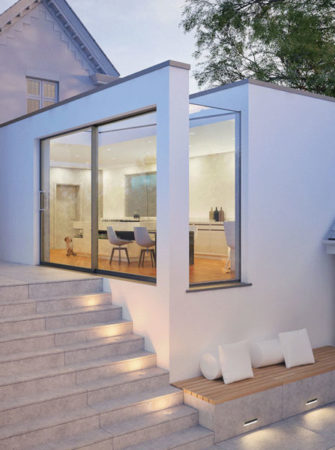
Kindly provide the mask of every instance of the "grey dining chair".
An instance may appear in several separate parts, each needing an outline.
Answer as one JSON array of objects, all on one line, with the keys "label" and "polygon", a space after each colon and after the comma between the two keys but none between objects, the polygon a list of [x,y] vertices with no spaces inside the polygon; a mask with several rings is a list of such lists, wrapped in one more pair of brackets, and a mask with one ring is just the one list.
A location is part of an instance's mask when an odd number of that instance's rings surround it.
[{"label": "grey dining chair", "polygon": [[115,250],[119,252],[119,256],[118,261],[120,265],[121,262],[121,251],[125,251],[126,256],[128,261],[128,264],[130,264],[130,258],[129,260],[128,250],[125,246],[131,242],[131,241],[123,239],[118,238],[112,226],[108,226],[110,227],[107,227],[107,233],[109,242],[114,246],[111,253],[110,262],[109,261],[110,265],[112,262]]},{"label": "grey dining chair", "polygon": [[145,247],[141,249],[141,251],[138,266],[144,265],[145,253],[150,254],[152,266],[156,265],[156,258],[155,249],[151,247],[155,247],[155,241],[153,241],[150,237],[150,236],[146,227],[135,227],[134,230],[134,234],[136,243],[141,247]]}]

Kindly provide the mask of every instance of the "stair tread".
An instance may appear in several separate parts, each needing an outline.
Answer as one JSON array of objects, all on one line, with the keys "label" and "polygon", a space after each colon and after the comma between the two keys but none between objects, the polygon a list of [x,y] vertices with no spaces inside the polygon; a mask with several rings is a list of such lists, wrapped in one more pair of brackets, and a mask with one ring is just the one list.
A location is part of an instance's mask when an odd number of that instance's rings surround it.
[{"label": "stair tread", "polygon": [[[71,438],[67,438],[59,440],[40,446],[34,446],[32,450],[69,450],[78,449],[90,445],[99,443],[112,438],[110,434],[105,431],[101,429],[97,429],[86,433],[81,433]],[[30,450],[29,448],[25,450]],[[112,448],[112,446],[109,447]]]},{"label": "stair tread", "polygon": [[96,380],[86,383],[82,383],[78,386],[84,387],[88,389],[95,388],[113,387],[116,385],[122,384],[126,381],[128,383],[144,378],[154,377],[162,375],[166,375],[169,373],[166,370],[158,367],[151,367],[153,368],[142,369],[135,371],[125,373],[112,376],[113,377],[104,378]]},{"label": "stair tread", "polygon": [[173,433],[163,436],[159,438],[143,442],[143,443],[128,447],[127,446],[127,450],[165,450],[172,449],[181,445],[189,444],[208,437],[213,436],[214,440],[214,433],[207,429],[198,425]]},{"label": "stair tread", "polygon": [[182,394],[181,399],[183,394],[181,390],[172,386],[168,384],[167,385],[157,389],[153,390],[149,390],[141,392],[128,394],[118,398],[98,403],[94,403],[90,405],[94,409],[101,413],[117,410],[129,406],[130,404],[134,404],[142,402],[158,397],[165,396],[173,394]]},{"label": "stair tread", "polygon": [[91,324],[80,325],[63,328],[52,329],[48,329],[39,331],[34,331],[17,334],[9,335],[0,337],[0,343],[10,342],[16,340],[31,338],[47,336],[58,334],[62,334],[74,332],[78,331],[93,330],[96,328],[107,327],[111,325],[122,324],[128,324],[133,322],[131,321],[120,319],[115,319],[117,320],[112,320],[107,323],[105,322],[99,322]]},{"label": "stair tread", "polygon": [[0,301],[0,306],[17,305],[24,304],[28,304],[36,302],[45,302],[59,300],[71,300],[81,298],[89,298],[93,296],[105,297],[105,298],[110,300],[110,305],[112,302],[111,298],[111,293],[105,292],[98,292],[94,293],[86,294],[70,295],[58,296],[52,297],[30,298],[10,300],[5,299]]},{"label": "stair tread", "polygon": [[85,361],[81,361],[76,363],[72,363],[65,366],[42,369],[35,372],[22,373],[17,375],[5,376],[0,377],[0,386],[8,385],[13,383],[29,381],[41,378],[65,374],[87,369],[97,368],[124,361],[131,361],[140,358],[147,357],[151,357],[155,354],[144,350],[137,352],[118,355],[114,355],[107,358],[103,358],[95,360]]},{"label": "stair tread", "polygon": [[68,411],[62,411],[62,413],[55,415],[39,417],[38,419],[27,421],[12,425],[7,425],[0,428],[0,448],[1,446],[1,440],[11,437],[17,436],[24,433],[31,432],[54,426],[65,424],[72,421],[86,418],[94,416],[97,416],[98,413],[93,409],[88,406],[77,409]]},{"label": "stair tread", "polygon": [[101,428],[110,433],[114,437],[121,436],[130,432],[134,432],[140,430],[153,426],[188,416],[192,415],[197,414],[196,410],[188,406],[184,405],[181,405],[165,409],[151,413],[145,414],[138,417],[133,418],[126,421],[114,423],[109,425],[105,425]]},{"label": "stair tread", "polygon": [[[79,408],[72,410],[63,411],[57,414],[18,423],[19,424],[7,425],[0,428],[0,440],[26,433],[56,426],[68,423],[69,422],[90,417],[98,416],[102,412],[89,405],[88,406]],[[170,389],[168,384],[167,386],[158,390],[147,392],[146,398],[141,401],[151,400],[157,397],[169,395],[176,393]],[[134,403],[130,403],[133,398],[132,396],[127,396],[130,401],[127,406],[130,406]],[[123,406],[119,406],[119,409]]]},{"label": "stair tread", "polygon": [[[61,388],[57,387],[49,391],[42,392],[38,394],[34,393],[30,396],[22,396],[9,401],[2,402],[0,406],[0,411],[6,411],[10,409],[17,408],[33,404],[81,393],[91,392],[95,390],[98,390],[106,386],[102,385],[99,379],[89,384],[80,384],[65,386]],[[132,381],[151,378],[169,373],[163,369],[153,367],[151,368],[144,369],[132,372],[127,372],[123,374],[116,375],[108,378],[109,382],[107,386],[114,387],[120,385],[131,382]],[[133,375],[136,372],[141,372],[141,373]]]},{"label": "stair tread", "polygon": [[53,312],[36,313],[22,316],[9,316],[5,318],[0,319],[0,325],[5,323],[18,322],[29,320],[38,319],[59,317],[88,312],[102,311],[113,310],[121,309],[121,307],[116,305],[110,304],[104,305],[98,305],[88,306],[66,310],[64,310]]},{"label": "stair tread", "polygon": [[27,352],[17,353],[10,355],[6,355],[0,356],[0,364],[15,361],[19,361],[24,359],[57,354],[65,352],[79,350],[83,350],[91,348],[98,347],[109,344],[125,342],[144,339],[141,336],[130,333],[128,334],[115,336],[103,338],[96,339],[92,341],[82,342],[71,344],[64,346],[57,346],[43,350],[36,351],[32,352]]}]

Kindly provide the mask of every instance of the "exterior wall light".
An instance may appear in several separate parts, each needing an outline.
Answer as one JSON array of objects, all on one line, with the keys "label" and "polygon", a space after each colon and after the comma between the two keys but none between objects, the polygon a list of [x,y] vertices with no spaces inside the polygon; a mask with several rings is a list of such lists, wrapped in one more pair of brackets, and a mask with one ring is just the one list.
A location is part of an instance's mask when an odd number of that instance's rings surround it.
[{"label": "exterior wall light", "polygon": [[308,406],[314,404],[318,402],[318,399],[317,398],[313,398],[313,399],[308,400],[305,405]]}]

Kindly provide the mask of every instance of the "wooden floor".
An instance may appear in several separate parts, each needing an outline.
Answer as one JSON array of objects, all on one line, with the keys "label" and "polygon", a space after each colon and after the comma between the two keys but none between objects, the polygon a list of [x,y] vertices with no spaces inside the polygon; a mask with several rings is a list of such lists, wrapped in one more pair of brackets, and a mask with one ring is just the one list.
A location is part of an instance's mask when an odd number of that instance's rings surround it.
[{"label": "wooden floor", "polygon": [[[224,260],[219,260],[200,257],[195,257],[194,265],[190,266],[190,283],[197,283],[219,281],[224,281],[234,279],[235,275],[234,272],[226,273]],[[143,267],[138,267],[138,261],[129,263],[123,262],[119,265],[116,256],[111,266],[109,263],[109,258],[99,257],[98,268],[102,270],[125,273],[133,274],[150,277],[156,277],[156,268],[152,267],[149,256],[147,256]],[[91,268],[91,262],[90,255],[84,254],[77,254],[77,256],[66,256],[66,251],[62,249],[58,250],[50,250],[50,261],[48,262],[59,264],[83,268]]]},{"label": "wooden floor", "polygon": [[217,404],[249,395],[306,378],[335,370],[335,347],[328,346],[314,350],[315,360],[315,364],[296,367],[290,369],[286,369],[284,364],[270,366],[258,369],[254,369],[254,378],[237,382],[230,384],[224,384],[222,379],[210,381],[203,377],[198,377],[174,383],[175,386],[184,390],[185,392],[211,404]]}]

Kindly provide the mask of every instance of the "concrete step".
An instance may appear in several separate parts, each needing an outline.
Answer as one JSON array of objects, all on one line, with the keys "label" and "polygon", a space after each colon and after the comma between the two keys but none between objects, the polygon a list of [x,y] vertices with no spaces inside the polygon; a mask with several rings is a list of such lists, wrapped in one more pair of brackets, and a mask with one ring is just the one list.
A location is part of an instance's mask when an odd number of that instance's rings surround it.
[{"label": "concrete step", "polygon": [[159,438],[166,435],[192,427],[198,424],[198,414],[196,410],[185,405],[181,405],[171,408],[164,409],[153,413],[143,415],[123,422],[119,422],[111,425],[105,425],[101,428],[111,434],[113,438],[113,450],[122,449],[148,441]]},{"label": "concrete step", "polygon": [[137,445],[128,447],[128,450],[167,450],[171,449],[190,450],[201,450],[208,449],[208,447],[213,445],[214,441],[214,432],[200,426],[195,426],[153,440],[147,441]]},{"label": "concrete step", "polygon": [[99,428],[99,416],[95,411],[88,407],[83,405],[80,409],[67,411],[63,411],[53,416],[48,415],[39,417],[34,420],[27,420],[23,423],[12,426],[7,426],[0,430],[0,449],[32,449],[38,446],[44,445],[53,440],[66,437],[70,437],[74,435],[89,431],[97,431]]},{"label": "concrete step", "polygon": [[100,413],[100,423],[102,426],[127,420],[137,416],[176,406],[183,403],[183,392],[167,384],[160,387],[155,390],[151,389],[133,393],[109,400],[105,400],[99,403],[93,403],[90,406]]},{"label": "concrete step", "polygon": [[[27,448],[49,442],[58,438],[61,432],[63,437],[72,437],[75,429],[77,433],[98,430],[99,426],[100,413],[94,409],[87,406],[82,408],[68,411],[64,411],[58,414],[38,418],[0,428],[0,447],[9,448],[22,447]],[[181,397],[176,397],[176,392],[171,390],[168,386],[163,389],[152,391],[151,399],[147,393],[147,402],[150,408],[150,402],[155,401],[158,403],[161,398],[168,403],[168,397],[171,397],[170,404],[175,407],[181,403]],[[131,409],[131,403],[127,407]],[[130,401],[133,397],[128,397]]]},{"label": "concrete step", "polygon": [[112,298],[110,293],[92,293],[94,294],[77,295],[71,296],[34,299],[29,298],[21,300],[20,299],[8,300],[4,300],[0,301],[0,317],[4,318],[7,317],[15,317],[23,315],[27,315],[37,313],[54,312],[90,306],[95,306],[108,305],[112,303]]},{"label": "concrete step", "polygon": [[81,295],[103,292],[103,278],[99,277],[92,277],[90,278],[86,278],[73,280],[61,281],[37,282],[30,283],[20,282],[14,285],[0,286],[0,301],[21,300],[31,298],[41,298],[62,296]]},{"label": "concrete step", "polygon": [[31,352],[36,349],[43,350],[57,346],[83,342],[87,342],[104,337],[108,337],[122,335],[132,333],[132,321],[116,320],[109,323],[86,325],[81,325],[64,329],[47,330],[25,333],[14,335],[0,337],[0,357],[4,355],[12,355],[21,352]]},{"label": "concrete step", "polygon": [[[197,420],[197,413],[192,409],[182,405],[179,406],[143,416],[132,421],[125,423],[123,427],[115,431],[102,429],[94,430],[85,430],[84,432],[74,434],[70,437],[55,440],[54,442],[50,441],[44,445],[36,446],[16,447],[15,450],[53,450],[71,450],[75,449],[96,450],[117,450],[130,447],[129,442],[143,443],[143,448],[150,437],[157,435],[152,439],[171,436],[177,442],[183,438],[186,445],[190,444],[185,442],[187,438],[192,439],[196,436],[203,441],[204,447],[185,447],[185,449],[190,449],[205,448],[204,432],[199,432],[194,424]],[[184,436],[176,436],[183,430],[188,428],[193,430]],[[182,445],[178,447],[184,449]],[[155,450],[159,450],[158,446]]]},{"label": "concrete step", "polygon": [[23,371],[27,372],[34,371],[48,367],[62,367],[70,364],[74,364],[81,361],[96,360],[119,354],[132,353],[143,349],[144,343],[143,337],[132,334],[123,335],[99,339],[89,342],[78,343],[65,346],[52,348],[44,350],[26,353],[18,353],[11,355],[5,355],[0,357],[0,376],[5,376],[14,375]]},{"label": "concrete step", "polygon": [[[72,385],[61,387],[57,387],[48,392],[32,393],[28,394],[1,402],[0,409],[0,437],[10,436],[9,427],[22,425],[31,421],[34,422],[42,418],[52,417],[57,415],[87,407],[96,402],[90,402],[89,398],[103,398],[107,400],[117,399],[123,396],[129,396],[149,390],[153,392],[167,385],[168,374],[165,370],[154,367],[139,371],[116,376],[109,379],[109,383],[102,384],[98,379],[96,383],[91,383],[88,385]],[[93,406],[92,409],[95,413],[100,413],[99,409]]]},{"label": "concrete step", "polygon": [[9,317],[0,319],[0,337],[30,332],[55,329],[65,329],[63,328],[88,324],[101,323],[107,323],[110,321],[121,319],[122,311],[120,307],[111,305],[103,305],[101,306],[91,306],[59,312],[45,313],[28,315],[20,317]]},{"label": "concrete step", "polygon": [[62,281],[55,281],[39,283],[29,284],[29,298],[35,298],[33,299],[41,298],[62,296],[81,295],[103,292],[103,278],[99,277],[93,277],[85,279]]},{"label": "concrete step", "polygon": [[144,369],[123,374],[111,378],[101,379],[93,382],[81,384],[80,386],[86,388],[88,392],[88,404],[91,406],[111,400],[118,399],[133,393],[143,392],[147,390],[155,390],[169,384],[169,374],[166,370],[156,367],[151,367],[153,368]]},{"label": "concrete step", "polygon": [[14,398],[19,399],[28,395],[38,395],[42,392],[49,392],[56,389],[72,385],[91,382],[98,379],[105,379],[113,376],[153,367],[156,365],[156,355],[145,351],[141,351],[130,354],[110,356],[108,358],[89,361],[83,361],[78,363],[60,367],[52,367],[30,372],[23,372],[5,377],[0,377],[0,397],[2,401],[9,401]]},{"label": "concrete step", "polygon": [[112,443],[113,439],[111,435],[101,429],[97,429],[99,430],[88,431],[65,438],[61,437],[53,442],[50,441],[46,444],[39,446],[35,446],[28,448],[19,448],[16,450],[77,450],[81,449],[90,450],[112,450]]}]

